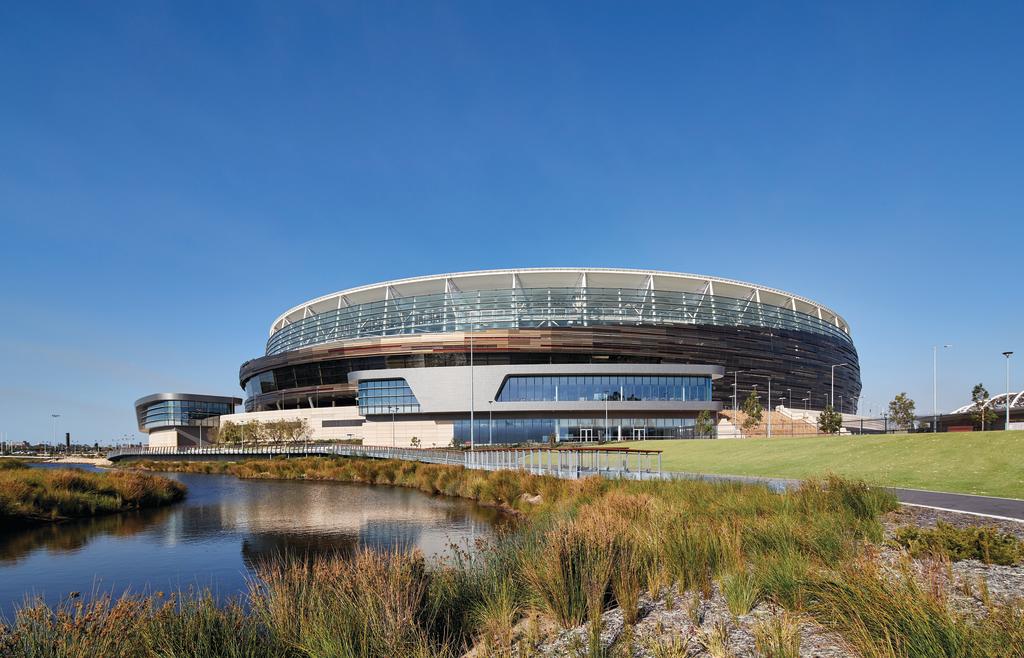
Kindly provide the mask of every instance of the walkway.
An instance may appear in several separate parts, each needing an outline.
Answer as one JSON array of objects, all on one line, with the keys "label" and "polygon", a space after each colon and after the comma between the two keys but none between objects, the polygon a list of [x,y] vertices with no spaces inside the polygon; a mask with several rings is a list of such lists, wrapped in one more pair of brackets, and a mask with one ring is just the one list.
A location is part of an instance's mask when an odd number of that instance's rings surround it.
[{"label": "walkway", "polygon": [[[382,459],[394,459],[460,466],[483,470],[525,470],[531,473],[573,479],[595,475],[632,479],[690,479],[721,482],[741,482],[764,485],[776,491],[799,486],[800,480],[776,478],[661,471],[661,451],[624,448],[563,448],[479,449],[475,451],[410,449],[351,445],[298,445],[292,446],[181,448],[126,448],[112,451],[107,457],[112,461],[131,459],[228,459],[285,456],[325,456],[330,455]],[[1024,522],[1024,500],[898,488],[892,488],[893,492],[903,504]]]},{"label": "walkway", "polygon": [[603,448],[514,448],[478,449],[473,451],[414,449],[352,445],[312,445],[299,444],[283,446],[179,448],[169,447],[138,447],[115,449],[106,456],[112,462],[130,459],[187,460],[220,460],[246,458],[266,458],[286,456],[340,456],[377,459],[392,459],[458,466],[480,470],[524,470],[533,474],[575,479],[596,475],[615,478],[636,479],[662,479],[664,475],[661,470],[661,451],[619,447]]}]

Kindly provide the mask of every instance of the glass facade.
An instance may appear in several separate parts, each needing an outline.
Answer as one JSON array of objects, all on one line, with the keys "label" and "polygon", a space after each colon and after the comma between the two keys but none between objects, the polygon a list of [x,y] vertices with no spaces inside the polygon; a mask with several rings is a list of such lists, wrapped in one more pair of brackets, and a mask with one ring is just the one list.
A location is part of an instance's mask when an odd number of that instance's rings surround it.
[{"label": "glass facade", "polygon": [[608,401],[710,401],[712,392],[711,378],[707,376],[512,376],[506,379],[496,400],[502,402],[537,401],[603,401],[607,395]]},{"label": "glass facade", "polygon": [[[695,418],[610,418],[606,427],[604,417],[597,418],[549,419],[479,419],[475,421],[474,440],[477,445],[520,443],[546,443],[553,434],[558,441],[582,441],[678,438],[695,438]],[[454,425],[455,442],[468,443],[470,438],[470,420],[457,420]]]},{"label": "glass facade", "polygon": [[[401,368],[459,366],[469,366],[469,354],[464,352],[426,353],[340,359],[330,359],[309,363],[283,366],[254,375],[245,381],[244,389],[247,397],[300,388],[344,384],[348,382],[348,374],[353,371]],[[476,366],[497,365],[512,365],[614,363],[635,363],[639,364],[660,363],[661,358],[630,355],[601,355],[599,359],[587,354],[559,353],[477,353],[473,360]]]},{"label": "glass facade", "polygon": [[408,413],[417,413],[421,410],[419,403],[405,379],[399,378],[390,379],[364,380],[359,382],[359,393],[358,402],[360,414],[365,415],[375,414]]},{"label": "glass facade", "polygon": [[140,427],[146,430],[163,427],[188,426],[216,426],[216,417],[234,412],[234,405],[229,403],[206,402],[187,400],[168,400],[154,403],[143,410],[140,417]]},{"label": "glass facade", "polygon": [[265,350],[268,356],[322,343],[366,337],[506,328],[583,327],[605,325],[648,326],[695,325],[758,327],[793,330],[831,336],[852,344],[850,336],[836,325],[807,313],[754,301],[693,292],[598,288],[517,288],[511,289],[440,293],[396,298],[347,306],[322,312],[293,322],[277,331],[269,339]]}]

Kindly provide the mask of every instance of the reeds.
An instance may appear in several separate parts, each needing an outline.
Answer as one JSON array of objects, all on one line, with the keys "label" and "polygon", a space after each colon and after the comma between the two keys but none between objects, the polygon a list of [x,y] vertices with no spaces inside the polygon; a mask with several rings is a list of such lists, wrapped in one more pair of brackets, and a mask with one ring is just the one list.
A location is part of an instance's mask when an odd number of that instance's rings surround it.
[{"label": "reeds", "polygon": [[[246,601],[219,606],[200,595],[179,598],[173,608],[145,598],[106,602],[88,612],[97,623],[83,624],[37,604],[23,609],[10,626],[0,629],[0,649],[54,645],[59,619],[64,646],[93,655],[122,655],[101,628],[132,639],[145,655],[246,655],[250,645],[269,656],[456,656],[477,645],[482,656],[514,653],[516,626],[529,612],[569,629],[588,623],[588,654],[601,655],[601,617],[612,606],[620,607],[627,625],[637,624],[642,592],[659,593],[669,587],[710,592],[717,581],[733,615],[746,615],[760,600],[769,600],[783,608],[757,632],[760,653],[782,658],[798,653],[797,615],[810,617],[845,636],[864,656],[966,656],[972,642],[982,655],[999,655],[996,647],[1021,646],[1021,613],[1018,608],[994,607],[982,622],[963,619],[949,611],[940,594],[921,590],[911,582],[892,584],[864,566],[862,544],[881,538],[880,514],[896,505],[891,494],[830,477],[781,494],[753,485],[692,482],[565,481],[518,472],[478,472],[452,467],[381,461],[315,458],[248,462],[215,468],[244,477],[338,480],[414,487],[429,493],[464,497],[519,510],[525,519],[490,545],[438,565],[427,565],[419,554],[390,551],[302,560],[286,559],[261,566]],[[203,633],[206,639],[194,653],[174,643],[173,634]],[[716,650],[727,651],[724,629],[709,631],[705,640]],[[233,634],[240,638],[236,647],[227,639]]]},{"label": "reeds", "polygon": [[0,469],[0,520],[24,523],[34,523],[84,517],[161,506],[181,500],[186,494],[186,486],[167,478],[132,472],[110,472],[96,473],[73,469],[38,469],[20,467]]}]

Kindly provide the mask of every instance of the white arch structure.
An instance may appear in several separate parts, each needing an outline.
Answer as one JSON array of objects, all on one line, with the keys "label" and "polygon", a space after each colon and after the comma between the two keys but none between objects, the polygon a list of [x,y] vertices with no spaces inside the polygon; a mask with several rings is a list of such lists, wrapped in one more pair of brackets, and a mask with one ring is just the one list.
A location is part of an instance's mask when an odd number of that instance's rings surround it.
[{"label": "white arch structure", "polygon": [[[1019,392],[1003,393],[992,397],[984,402],[984,406],[994,409],[1006,409],[1007,400],[1009,400],[1011,410],[1018,409],[1024,409],[1024,391]],[[971,403],[958,408],[950,413],[954,414],[965,413],[979,410],[977,403]]]}]

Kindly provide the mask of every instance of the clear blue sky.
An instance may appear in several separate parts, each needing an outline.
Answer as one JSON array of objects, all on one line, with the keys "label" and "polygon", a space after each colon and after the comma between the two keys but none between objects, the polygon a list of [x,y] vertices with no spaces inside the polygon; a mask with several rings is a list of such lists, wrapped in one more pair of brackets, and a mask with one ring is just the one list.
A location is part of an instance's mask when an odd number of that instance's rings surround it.
[{"label": "clear blue sky", "polygon": [[931,410],[931,345],[953,343],[940,360],[940,407],[959,406],[977,381],[1004,390],[1003,349],[1019,351],[1014,388],[1024,387],[1024,266],[1021,262],[1024,215],[1024,3],[791,3],[449,3],[111,2],[72,4],[9,2],[0,6],[0,426],[10,439],[49,439],[52,413],[62,413],[58,428],[86,441],[116,440],[135,429],[132,401],[163,389],[238,394],[237,366],[262,352],[271,319],[305,298],[384,279],[477,268],[578,265],[666,269],[738,278],[797,292],[832,306],[849,320],[860,352],[865,394],[876,406],[906,389],[924,412]]}]

